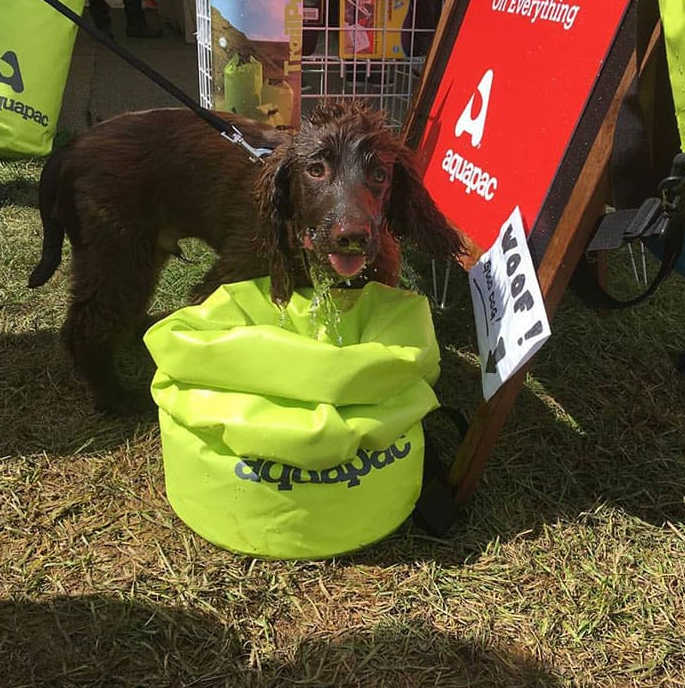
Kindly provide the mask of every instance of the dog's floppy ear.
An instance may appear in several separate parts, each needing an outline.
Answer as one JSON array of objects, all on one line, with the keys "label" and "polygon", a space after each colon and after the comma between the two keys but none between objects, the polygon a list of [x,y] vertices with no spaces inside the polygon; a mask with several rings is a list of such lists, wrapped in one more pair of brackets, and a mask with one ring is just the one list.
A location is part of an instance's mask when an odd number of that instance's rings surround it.
[{"label": "dog's floppy ear", "polygon": [[457,260],[464,255],[465,250],[460,233],[449,225],[443,214],[436,206],[424,185],[419,173],[414,151],[402,146],[398,152],[393,171],[393,179],[388,205],[387,217],[390,231],[396,237],[409,240],[422,252],[436,259],[452,258]]},{"label": "dog's floppy ear", "polygon": [[258,207],[261,221],[262,247],[267,257],[271,284],[271,298],[275,303],[285,304],[290,300],[294,287],[294,277],[299,257],[299,251],[293,240],[290,229],[293,212],[292,202],[290,196],[290,179],[291,167],[287,144],[275,149],[273,153],[264,159],[265,163],[256,185]]}]

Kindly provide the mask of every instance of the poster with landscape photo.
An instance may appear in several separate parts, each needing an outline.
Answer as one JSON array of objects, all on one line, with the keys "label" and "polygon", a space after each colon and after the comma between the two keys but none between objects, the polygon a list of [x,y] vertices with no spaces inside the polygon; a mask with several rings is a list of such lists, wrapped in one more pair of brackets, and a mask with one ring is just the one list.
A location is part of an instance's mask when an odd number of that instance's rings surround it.
[{"label": "poster with landscape photo", "polygon": [[212,92],[213,106],[216,110],[233,112],[277,126],[281,125],[299,127],[300,113],[302,25],[302,0],[211,0],[212,54]]}]

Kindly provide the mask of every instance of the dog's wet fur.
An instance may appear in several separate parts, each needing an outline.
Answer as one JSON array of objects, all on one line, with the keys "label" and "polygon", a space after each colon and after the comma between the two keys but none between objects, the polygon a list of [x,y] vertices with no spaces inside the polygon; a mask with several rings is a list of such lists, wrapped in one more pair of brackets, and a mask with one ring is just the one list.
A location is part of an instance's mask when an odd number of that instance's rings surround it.
[{"label": "dog's wet fur", "polygon": [[250,146],[274,149],[262,164],[252,162],[244,150],[222,140],[214,130],[187,109],[163,109],[125,114],[96,125],[53,154],[45,163],[39,186],[39,206],[44,229],[42,257],[28,280],[30,288],[44,284],[59,266],[65,233],[72,244],[72,278],[70,303],[62,335],[77,370],[90,385],[97,409],[118,413],[134,412],[152,404],[149,395],[123,388],[114,369],[113,354],[118,339],[141,331],[159,273],[171,255],[180,254],[179,239],[199,237],[217,252],[217,260],[193,291],[192,302],[199,302],[222,284],[270,275],[273,302],[286,304],[295,288],[310,284],[313,272],[333,282],[359,286],[367,279],[398,286],[401,256],[397,240],[406,238],[431,257],[459,257],[463,249],[459,234],[450,227],[423,186],[412,151],[386,125],[382,114],[362,102],[350,100],[320,104],[294,135],[236,115],[220,114],[240,130]]}]

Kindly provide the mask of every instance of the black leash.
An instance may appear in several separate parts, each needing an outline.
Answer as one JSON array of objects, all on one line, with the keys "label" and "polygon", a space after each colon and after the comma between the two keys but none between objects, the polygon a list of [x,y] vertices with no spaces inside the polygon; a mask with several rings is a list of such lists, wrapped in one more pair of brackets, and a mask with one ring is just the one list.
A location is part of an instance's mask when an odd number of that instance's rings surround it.
[{"label": "black leash", "polygon": [[42,0],[111,50],[171,95],[189,108],[199,117],[219,132],[221,136],[230,142],[243,148],[248,154],[252,162],[264,162],[262,158],[272,153],[272,149],[264,148],[255,148],[246,142],[242,134],[235,126],[225,121],[209,110],[203,107],[182,90],[159,73],[130,52],[119,45],[116,41],[85,21],[82,17],[58,0]]}]

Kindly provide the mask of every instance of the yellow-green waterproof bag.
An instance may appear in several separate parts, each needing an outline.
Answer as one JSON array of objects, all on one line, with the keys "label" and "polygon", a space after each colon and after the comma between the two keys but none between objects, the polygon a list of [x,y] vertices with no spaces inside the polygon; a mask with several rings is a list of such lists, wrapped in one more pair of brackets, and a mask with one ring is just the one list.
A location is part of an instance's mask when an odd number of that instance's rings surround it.
[{"label": "yellow-green waterproof bag", "polygon": [[360,290],[334,290],[333,295],[340,318],[331,317],[328,328],[322,321],[320,301],[310,289],[298,290],[283,311],[272,303],[268,278],[222,286],[202,304],[181,309],[153,326],[144,337],[158,369],[152,384],[152,396],[158,405],[167,495],[173,509],[190,528],[218,546],[257,557],[291,559],[324,558],[359,549],[388,535],[409,516],[420,493],[423,464],[422,418],[439,405],[432,388],[439,373],[439,354],[427,300],[420,295],[371,282]]},{"label": "yellow-green waterproof bag", "polygon": [[685,151],[685,0],[659,0],[660,10],[669,70],[669,77],[672,89],[676,116],[680,136],[681,150]]},{"label": "yellow-green waterproof bag", "polygon": [[[0,5],[0,157],[43,156],[51,152],[70,64],[77,26],[42,0],[1,0]],[[61,0],[73,11],[81,14],[85,0]]]}]

